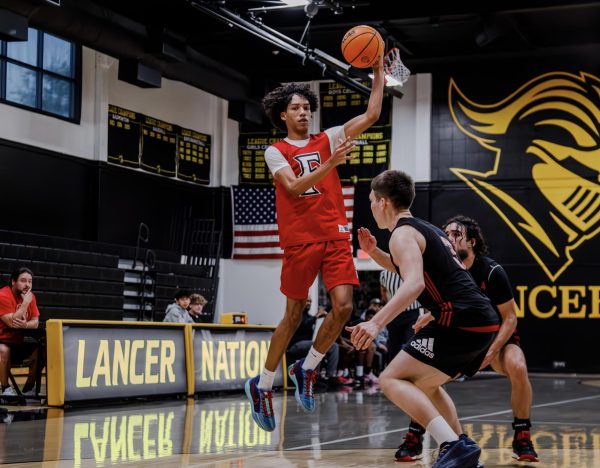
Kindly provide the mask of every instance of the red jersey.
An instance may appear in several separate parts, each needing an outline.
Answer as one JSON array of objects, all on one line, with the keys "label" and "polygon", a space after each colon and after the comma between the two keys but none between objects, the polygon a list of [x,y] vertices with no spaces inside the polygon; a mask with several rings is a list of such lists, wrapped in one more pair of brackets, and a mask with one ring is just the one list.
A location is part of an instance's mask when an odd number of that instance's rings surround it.
[{"label": "red jersey", "polygon": [[[280,183],[275,180],[277,220],[279,230],[280,246],[284,248],[294,245],[312,243],[340,239],[349,239],[350,230],[348,224],[341,186],[337,170],[333,169],[329,172],[326,177],[299,197],[292,196]],[[322,132],[315,135],[310,135],[308,145],[299,147],[282,140],[272,145],[284,156],[297,178],[308,172],[313,172],[332,156],[330,141],[327,133]]]},{"label": "red jersey", "polygon": [[[16,298],[13,293],[11,287],[7,286],[0,289],[0,315],[10,314],[16,312],[18,305],[23,302],[22,297]],[[7,326],[1,319],[0,322],[0,342],[9,343],[19,343],[23,342],[23,335],[17,330]],[[35,294],[27,310],[27,320],[30,320],[40,315],[37,305]]]}]

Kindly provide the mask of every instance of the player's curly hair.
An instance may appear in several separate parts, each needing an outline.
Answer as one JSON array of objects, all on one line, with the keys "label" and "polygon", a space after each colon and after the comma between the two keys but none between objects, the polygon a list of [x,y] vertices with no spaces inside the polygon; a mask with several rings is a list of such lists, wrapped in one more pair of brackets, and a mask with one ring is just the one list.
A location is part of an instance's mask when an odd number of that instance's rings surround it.
[{"label": "player's curly hair", "polygon": [[486,255],[488,252],[488,248],[480,227],[478,223],[473,219],[463,215],[457,215],[450,218],[444,223],[442,228],[445,230],[447,226],[453,223],[464,227],[467,240],[473,239],[476,241],[473,250],[476,256]]},{"label": "player's curly hair", "polygon": [[318,108],[318,97],[310,88],[309,84],[290,83],[279,87],[270,92],[263,98],[262,103],[263,108],[267,116],[273,125],[279,129],[286,130],[285,123],[280,119],[280,114],[286,110],[289,103],[291,102],[293,95],[298,95],[307,99],[309,103],[311,112],[315,112]]}]

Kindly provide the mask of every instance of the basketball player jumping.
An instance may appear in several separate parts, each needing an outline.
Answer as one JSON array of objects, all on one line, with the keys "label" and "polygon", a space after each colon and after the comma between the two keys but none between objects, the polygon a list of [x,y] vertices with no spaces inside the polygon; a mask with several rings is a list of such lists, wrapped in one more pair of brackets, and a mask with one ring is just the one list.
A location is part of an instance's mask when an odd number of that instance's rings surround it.
[{"label": "basketball player jumping", "polygon": [[389,244],[389,254],[377,248],[377,241],[366,228],[360,228],[358,234],[361,248],[383,267],[401,274],[403,282],[391,300],[369,321],[349,328],[352,342],[357,349],[366,349],[382,328],[417,299],[431,313],[432,321],[418,331],[380,375],[380,386],[386,396],[412,418],[427,429],[440,446],[439,455],[432,468],[462,467],[467,468],[476,467],[481,450],[475,442],[463,434],[453,402],[441,385],[463,374],[472,375],[477,372],[499,328],[499,320],[488,299],[480,290],[457,256],[445,234],[438,228],[411,215],[410,208],[416,194],[413,180],[403,172],[388,170],[373,179],[370,192],[371,209],[378,227],[392,232]]},{"label": "basketball player jumping", "polygon": [[333,308],[320,328],[313,344],[306,357],[289,366],[289,375],[296,386],[295,397],[304,411],[314,411],[315,403],[313,387],[316,379],[316,368],[341,331],[352,311],[353,286],[358,285],[358,279],[353,261],[342,191],[336,167],[350,159],[349,154],[355,146],[353,140],[377,121],[381,111],[384,83],[383,60],[380,56],[373,66],[374,78],[366,112],[348,121],[342,126],[331,128],[315,135],[309,134],[312,114],[317,109],[318,99],[308,86],[293,83],[282,86],[267,94],[263,100],[265,112],[275,126],[287,129],[287,137],[271,146],[265,151],[265,159],[275,180],[277,218],[281,246],[284,250],[280,289],[287,299],[285,314],[273,334],[264,369],[260,375],[246,382],[245,391],[251,403],[253,419],[263,430],[272,431],[275,427],[271,391],[276,370],[292,336],[300,323],[309,288],[320,271],[331,298]]}]

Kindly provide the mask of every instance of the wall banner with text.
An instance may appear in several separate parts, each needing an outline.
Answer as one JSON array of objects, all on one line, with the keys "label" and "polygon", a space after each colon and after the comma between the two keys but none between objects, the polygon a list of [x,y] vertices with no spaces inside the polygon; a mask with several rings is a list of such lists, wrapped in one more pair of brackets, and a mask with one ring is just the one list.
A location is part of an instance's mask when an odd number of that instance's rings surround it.
[{"label": "wall banner with text", "polygon": [[[245,381],[249,378],[260,374],[265,363],[271,337],[273,332],[272,328],[264,329],[239,328],[238,326],[211,328],[205,326],[199,327],[194,326],[195,331],[193,341],[194,355],[195,387],[196,392],[231,390],[243,388]],[[283,386],[282,366],[279,366],[276,372],[274,386]]]},{"label": "wall banner with text", "polygon": [[[388,169],[391,149],[391,111],[392,97],[386,94],[383,99],[381,115],[379,120],[362,134],[354,137],[357,143],[355,151],[351,154],[354,158],[348,161],[343,165],[338,166],[338,172],[342,182],[356,183],[360,181],[369,181],[381,172]],[[321,130],[344,124],[353,118],[365,112],[367,108],[368,98],[341,84],[334,82],[320,83],[319,97],[320,101]],[[370,82],[363,85],[370,86]]]},{"label": "wall banner with text", "polygon": [[129,167],[139,168],[152,173],[168,177],[173,177],[190,182],[206,185],[210,182],[211,148],[211,136],[194,130],[183,128],[171,123],[115,106],[109,104],[108,133],[108,162]]}]

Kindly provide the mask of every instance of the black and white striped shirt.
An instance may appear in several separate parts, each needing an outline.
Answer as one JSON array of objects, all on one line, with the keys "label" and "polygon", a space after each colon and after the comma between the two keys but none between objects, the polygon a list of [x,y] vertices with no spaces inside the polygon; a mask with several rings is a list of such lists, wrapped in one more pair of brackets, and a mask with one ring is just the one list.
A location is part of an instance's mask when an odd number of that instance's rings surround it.
[{"label": "black and white striped shirt", "polygon": [[[387,270],[383,270],[380,274],[380,285],[386,289],[388,296],[388,300],[395,295],[401,284],[402,280],[398,274],[394,272]],[[412,310],[419,309],[421,306],[418,301],[414,301],[406,310]]]}]

